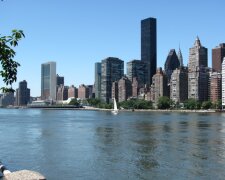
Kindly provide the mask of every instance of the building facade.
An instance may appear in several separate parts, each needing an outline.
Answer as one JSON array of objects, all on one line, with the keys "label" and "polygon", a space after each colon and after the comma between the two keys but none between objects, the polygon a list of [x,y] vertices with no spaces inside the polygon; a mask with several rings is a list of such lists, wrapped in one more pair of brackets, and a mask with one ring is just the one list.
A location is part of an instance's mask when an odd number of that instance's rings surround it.
[{"label": "building facade", "polygon": [[114,99],[115,97],[117,103],[118,101],[118,82],[116,81],[112,83],[112,99]]},{"label": "building facade", "polygon": [[48,62],[41,65],[41,99],[44,100],[51,100],[55,101],[56,99],[56,62]]},{"label": "building facade", "polygon": [[89,88],[83,84],[81,84],[78,89],[78,98],[82,100],[90,98],[89,97]]},{"label": "building facade", "polygon": [[69,87],[67,86],[65,86],[61,84],[61,86],[60,84],[57,88],[57,93],[56,100],[59,101],[67,100],[68,98],[68,91]]},{"label": "building facade", "polygon": [[162,68],[158,68],[156,73],[153,77],[152,79],[151,92],[151,101],[157,103],[159,98],[159,97],[164,96],[170,97],[168,96],[170,96],[168,82],[166,74],[162,71]]},{"label": "building facade", "polygon": [[194,99],[202,102],[203,101],[207,101],[208,99],[208,88],[209,74],[208,69],[203,67],[203,68],[196,69],[196,71],[189,72],[188,75],[188,98],[190,99]]},{"label": "building facade", "polygon": [[139,86],[138,81],[136,77],[134,77],[132,81],[132,97],[134,98],[138,98],[139,92]]},{"label": "building facade", "polygon": [[88,89],[88,94],[89,92],[88,97],[89,98],[94,98],[94,86],[92,85],[87,85]]},{"label": "building facade", "polygon": [[188,73],[188,96],[189,100],[190,98],[201,101],[207,101],[208,99],[208,89],[209,71],[207,67],[208,65],[208,59],[207,48],[203,47],[198,37],[197,38],[193,47],[189,49],[189,54]]},{"label": "building facade", "polygon": [[131,82],[135,76],[137,78],[135,79],[139,82],[139,86],[143,86],[143,88],[146,83],[147,73],[147,64],[143,61],[137,60],[133,60],[129,62],[127,62],[127,76]]},{"label": "building facade", "polygon": [[56,77],[57,85],[57,86],[64,85],[64,77],[63,76],[59,76],[58,73]]},{"label": "building facade", "polygon": [[0,95],[0,107],[6,107],[11,105],[12,106],[13,106],[15,102],[14,93],[10,92],[11,93],[5,93]]},{"label": "building facade", "polygon": [[223,67],[221,67],[223,59],[225,56],[225,43],[220,43],[222,44],[218,44],[220,45],[212,49],[212,67],[213,71],[220,72],[221,72],[221,68]]},{"label": "building facade", "polygon": [[121,78],[118,82],[118,101],[121,102],[125,101],[132,96],[132,84],[130,80],[125,76]]},{"label": "building facade", "polygon": [[183,102],[188,99],[188,69],[183,67],[174,70],[171,76],[170,83],[170,99],[174,101],[175,103],[179,103]]},{"label": "building facade", "polygon": [[141,61],[143,61],[147,63],[147,70],[146,83],[149,87],[151,85],[153,76],[156,72],[157,62],[157,30],[156,23],[157,23],[155,18],[148,18],[141,21]]},{"label": "building facade", "polygon": [[19,87],[20,88],[16,89],[16,105],[19,106],[26,106],[30,101],[30,89],[27,88],[27,83],[24,79],[24,81],[19,82]]},{"label": "building facade", "polygon": [[68,98],[78,98],[78,89],[74,86],[73,85],[69,87],[68,92]]},{"label": "building facade", "polygon": [[209,97],[211,102],[215,103],[220,100],[221,100],[222,92],[222,74],[218,72],[212,72],[211,74],[210,72],[209,85]]},{"label": "building facade", "polygon": [[170,79],[173,72],[174,69],[175,71],[175,69],[180,67],[180,62],[176,53],[175,49],[171,49],[167,57],[164,67],[166,75],[167,75],[168,83],[170,82]]},{"label": "building facade", "polygon": [[206,48],[202,46],[199,38],[197,37],[196,39],[193,47],[189,49],[189,59],[188,66],[189,70],[196,71],[197,68],[202,67],[208,67],[208,52],[207,48]]},{"label": "building facade", "polygon": [[225,58],[223,58],[222,67],[222,105],[224,108],[225,104]]},{"label": "building facade", "polygon": [[119,58],[109,57],[101,61],[101,100],[104,102],[109,103],[112,99],[112,83],[121,79],[124,74],[124,61],[120,60]]},{"label": "building facade", "polygon": [[100,99],[101,97],[101,64],[102,63],[99,62],[95,63],[95,85],[94,83],[95,89],[95,98]]}]

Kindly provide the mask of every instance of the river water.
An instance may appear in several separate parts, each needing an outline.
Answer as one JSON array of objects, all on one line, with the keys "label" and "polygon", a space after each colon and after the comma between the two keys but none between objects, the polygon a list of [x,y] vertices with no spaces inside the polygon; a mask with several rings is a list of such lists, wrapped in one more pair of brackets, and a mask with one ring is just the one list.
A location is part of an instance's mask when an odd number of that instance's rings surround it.
[{"label": "river water", "polygon": [[97,111],[61,110],[19,109],[0,109],[0,159],[11,171],[26,169],[38,171],[46,176],[48,180],[97,179],[174,179],[224,179],[225,175],[225,114],[219,113],[205,114],[207,113],[171,113],[149,112],[121,112],[117,115],[113,115],[111,112]]}]

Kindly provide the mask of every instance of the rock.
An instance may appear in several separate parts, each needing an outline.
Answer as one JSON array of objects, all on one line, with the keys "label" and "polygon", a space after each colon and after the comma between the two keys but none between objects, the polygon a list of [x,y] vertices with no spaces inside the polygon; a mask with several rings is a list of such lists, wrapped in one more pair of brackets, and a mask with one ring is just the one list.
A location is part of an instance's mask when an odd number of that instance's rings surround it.
[{"label": "rock", "polygon": [[4,176],[3,180],[46,180],[46,178],[42,175],[40,173],[28,170],[22,170],[20,171],[16,171],[11,173]]}]

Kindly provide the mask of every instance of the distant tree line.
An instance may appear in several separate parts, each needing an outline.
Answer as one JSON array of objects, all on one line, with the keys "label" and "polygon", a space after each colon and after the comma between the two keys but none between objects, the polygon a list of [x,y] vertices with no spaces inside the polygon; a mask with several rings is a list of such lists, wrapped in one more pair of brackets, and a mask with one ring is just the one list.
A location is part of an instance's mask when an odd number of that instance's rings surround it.
[{"label": "distant tree line", "polygon": [[[156,106],[154,106],[153,102],[141,99],[132,99],[118,103],[118,108],[121,109],[155,109],[153,108],[160,109],[186,109],[190,110],[207,109],[221,109],[222,107],[222,101],[220,100],[214,103],[210,102],[212,101],[207,101],[201,102],[194,99],[189,99],[182,103],[176,103],[169,98],[164,96],[163,96],[159,98],[157,104],[156,102]],[[100,99],[91,98],[86,100],[84,103],[97,108],[110,109],[114,108],[112,103],[106,104],[108,103],[103,102],[102,103]],[[74,100],[69,104],[74,105],[80,105],[81,102],[77,101],[78,100]]]}]

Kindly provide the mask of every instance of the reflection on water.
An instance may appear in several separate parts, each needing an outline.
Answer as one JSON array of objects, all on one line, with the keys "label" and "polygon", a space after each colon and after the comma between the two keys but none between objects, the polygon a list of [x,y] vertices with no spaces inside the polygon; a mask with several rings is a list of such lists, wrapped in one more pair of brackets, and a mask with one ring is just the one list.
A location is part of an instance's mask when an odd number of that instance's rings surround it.
[{"label": "reflection on water", "polygon": [[169,113],[121,112],[114,117],[110,112],[81,111],[29,110],[31,109],[19,110],[10,110],[0,109],[0,133],[1,155],[0,159],[4,161],[11,170],[28,169],[39,171],[45,175],[49,179],[223,179],[225,175],[225,114]]}]

